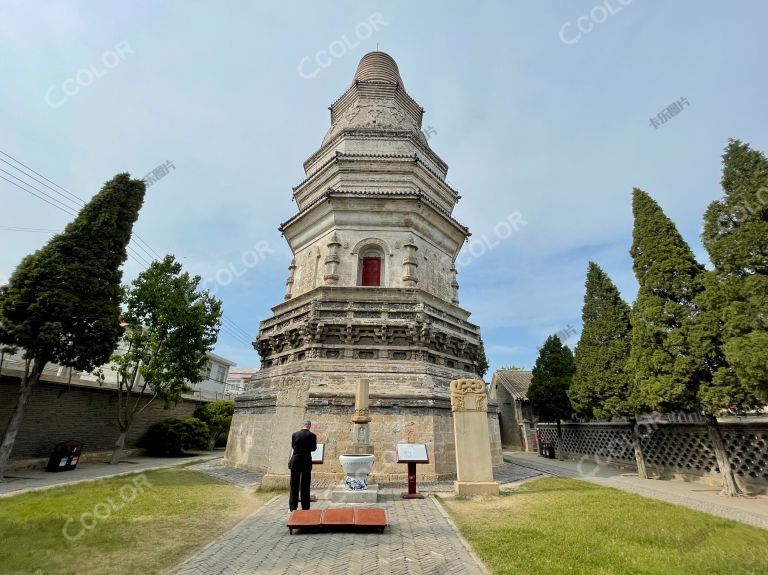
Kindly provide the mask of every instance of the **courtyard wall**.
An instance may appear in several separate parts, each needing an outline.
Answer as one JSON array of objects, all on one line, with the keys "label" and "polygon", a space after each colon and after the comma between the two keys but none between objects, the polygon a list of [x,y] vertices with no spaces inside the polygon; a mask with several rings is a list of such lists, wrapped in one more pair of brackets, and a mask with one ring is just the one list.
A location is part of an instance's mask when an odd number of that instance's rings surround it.
[{"label": "courtyard wall", "polygon": [[[29,460],[48,457],[57,442],[72,439],[85,442],[84,455],[89,459],[97,453],[110,451],[118,435],[117,416],[117,390],[113,388],[41,381],[32,391],[11,457],[11,466],[15,467]],[[126,450],[136,450],[148,427],[155,422],[171,417],[190,418],[200,401],[184,400],[176,406],[166,410],[161,402],[153,402],[136,420],[126,439]],[[4,432],[18,398],[19,383],[17,378],[2,376],[0,380],[0,430]]]},{"label": "courtyard wall", "polygon": [[[689,423],[643,423],[638,429],[643,435],[641,441],[648,469],[664,478],[673,477],[715,485],[722,482],[712,445],[705,425]],[[562,425],[563,434],[562,449],[566,459],[582,459],[600,464],[636,469],[632,440],[633,428],[627,423],[579,423]],[[749,492],[768,493],[768,418],[757,417],[720,423],[727,454],[740,485]],[[557,443],[557,433],[555,424],[538,424],[537,429],[541,435],[541,442]]]}]

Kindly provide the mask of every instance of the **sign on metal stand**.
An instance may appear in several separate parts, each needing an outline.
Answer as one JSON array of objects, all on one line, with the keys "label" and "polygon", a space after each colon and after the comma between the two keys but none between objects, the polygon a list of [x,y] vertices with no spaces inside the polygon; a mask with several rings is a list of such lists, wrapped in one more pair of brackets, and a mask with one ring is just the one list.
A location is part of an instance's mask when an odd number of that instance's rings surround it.
[{"label": "sign on metal stand", "polygon": [[425,444],[409,443],[411,444],[397,444],[396,448],[397,452],[397,463],[404,463],[408,465],[408,491],[401,493],[401,497],[405,499],[423,499],[424,495],[416,491],[416,464],[429,464],[427,449]]}]

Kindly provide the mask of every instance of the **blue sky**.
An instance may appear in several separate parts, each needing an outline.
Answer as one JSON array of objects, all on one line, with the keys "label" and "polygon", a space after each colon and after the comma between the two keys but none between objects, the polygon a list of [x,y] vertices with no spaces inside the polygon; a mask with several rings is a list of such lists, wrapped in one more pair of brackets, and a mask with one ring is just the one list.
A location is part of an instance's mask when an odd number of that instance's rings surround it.
[{"label": "blue sky", "polygon": [[[248,345],[271,306],[281,302],[291,254],[276,226],[295,212],[290,189],[303,178],[302,162],[317,149],[330,124],[327,108],[349,85],[360,57],[378,46],[396,59],[408,93],[426,109],[424,126],[431,126],[430,146],[449,164],[448,182],[463,195],[454,215],[491,248],[477,246],[459,275],[461,304],[482,328],[492,369],[512,363],[530,368],[546,335],[574,326],[571,347],[577,342],[587,261],[599,262],[631,303],[637,290],[628,253],[631,241],[631,188],[640,186],[656,198],[703,261],[707,259],[698,239],[705,206],[720,195],[720,156],[730,136],[768,151],[768,109],[765,105],[768,4],[757,2],[603,0],[440,2],[74,2],[2,0],[0,12],[0,149],[69,191],[87,199],[118,171],[142,177],[169,160],[175,167],[150,187],[135,230],[155,252],[175,254],[189,271],[202,275],[223,300],[226,320],[216,351],[243,366],[258,366],[258,355]],[[61,230],[69,216],[0,179],[0,281],[8,276],[22,257],[41,246],[51,234],[26,229]],[[496,237],[499,222],[517,211],[527,223],[503,240]],[[649,120],[683,97],[689,106],[655,129]],[[143,268],[131,259],[124,267],[127,281]]]}]

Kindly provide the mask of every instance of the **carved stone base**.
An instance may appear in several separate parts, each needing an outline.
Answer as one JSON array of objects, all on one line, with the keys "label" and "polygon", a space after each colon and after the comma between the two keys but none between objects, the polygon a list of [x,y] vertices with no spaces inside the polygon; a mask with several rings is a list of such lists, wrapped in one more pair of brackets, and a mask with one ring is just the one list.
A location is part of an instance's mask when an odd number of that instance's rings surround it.
[{"label": "carved stone base", "polygon": [[376,503],[378,500],[378,492],[379,486],[376,484],[370,484],[367,489],[361,490],[351,490],[342,485],[334,489],[331,493],[331,501],[341,503],[355,504],[356,503]]}]

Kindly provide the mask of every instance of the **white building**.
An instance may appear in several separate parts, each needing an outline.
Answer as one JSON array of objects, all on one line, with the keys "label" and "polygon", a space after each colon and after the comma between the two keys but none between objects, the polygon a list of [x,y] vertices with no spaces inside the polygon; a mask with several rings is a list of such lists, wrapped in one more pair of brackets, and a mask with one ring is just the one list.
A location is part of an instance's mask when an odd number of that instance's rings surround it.
[{"label": "white building", "polygon": [[226,395],[227,380],[229,375],[230,368],[236,365],[235,363],[209,351],[206,379],[192,386],[193,390],[191,393],[196,399],[219,400],[230,399]]},{"label": "white building", "polygon": [[[215,400],[232,399],[226,396],[226,387],[229,370],[235,363],[213,353],[207,353],[209,360],[205,379],[199,383],[191,386],[193,390],[182,395],[191,399]],[[94,373],[79,371],[53,363],[48,363],[45,368],[41,379],[45,381],[60,382],[77,385],[109,387],[116,388],[118,383],[118,373],[111,368],[111,364],[106,364],[101,367],[105,378],[101,384]],[[0,374],[18,377],[23,376],[24,362],[21,350],[14,353],[1,353]]]},{"label": "white building", "polygon": [[238,368],[233,366],[229,370],[229,374],[227,378],[224,394],[226,399],[232,399],[245,391],[246,384],[249,383],[253,374],[259,371],[259,368]]}]

